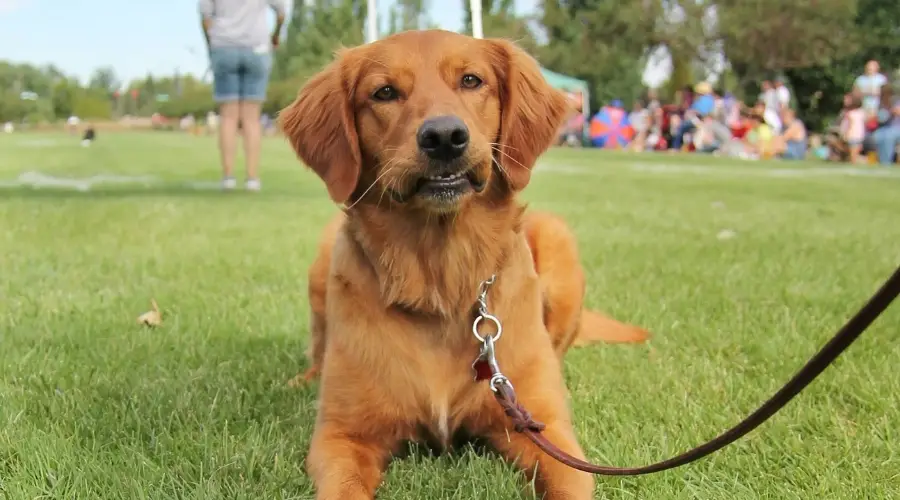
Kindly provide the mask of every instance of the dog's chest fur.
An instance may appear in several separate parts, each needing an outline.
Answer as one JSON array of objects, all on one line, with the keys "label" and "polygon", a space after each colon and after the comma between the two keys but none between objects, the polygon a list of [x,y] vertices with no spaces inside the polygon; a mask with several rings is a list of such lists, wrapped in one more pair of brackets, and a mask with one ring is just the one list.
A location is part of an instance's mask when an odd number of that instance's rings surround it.
[{"label": "dog's chest fur", "polygon": [[411,399],[408,403],[412,406],[410,414],[416,416],[416,427],[424,432],[418,437],[437,442],[440,446],[448,447],[455,433],[465,424],[466,419],[482,403],[480,395],[484,388],[475,381],[471,365],[478,355],[479,347],[477,340],[471,333],[471,320],[448,321],[435,317],[425,318],[402,312],[394,318],[399,324],[385,340],[394,344],[392,357],[386,360],[385,374],[391,378],[387,383],[393,386],[399,383],[409,388]]},{"label": "dog's chest fur", "polygon": [[520,232],[522,207],[510,206],[497,213],[486,212],[484,207],[474,206],[453,218],[424,220],[389,217],[378,211],[363,213],[349,219],[348,231],[357,244],[366,263],[372,270],[379,285],[378,294],[383,304],[402,307],[409,311],[451,319],[468,313],[476,300],[480,284],[504,266],[511,246],[515,245]]},{"label": "dog's chest fur", "polygon": [[[488,293],[489,310],[501,316],[516,332],[507,333],[498,351],[513,363],[515,342],[527,342],[533,325],[541,325],[540,296],[527,243],[514,222],[474,228],[458,227],[449,230],[470,230],[474,233],[445,239],[445,245],[437,244],[434,236],[415,239],[392,238],[371,226],[378,217],[368,217],[363,221],[350,222],[336,245],[332,276],[341,291],[329,298],[329,343],[334,342],[344,364],[357,367],[372,395],[380,400],[379,406],[392,409],[391,425],[409,440],[430,442],[446,449],[463,430],[475,435],[493,399],[485,381],[476,383],[471,366],[479,354],[480,344],[472,333],[480,283],[496,272],[498,280]],[[328,354],[323,373],[327,377]],[[345,379],[340,383],[356,383]]]}]

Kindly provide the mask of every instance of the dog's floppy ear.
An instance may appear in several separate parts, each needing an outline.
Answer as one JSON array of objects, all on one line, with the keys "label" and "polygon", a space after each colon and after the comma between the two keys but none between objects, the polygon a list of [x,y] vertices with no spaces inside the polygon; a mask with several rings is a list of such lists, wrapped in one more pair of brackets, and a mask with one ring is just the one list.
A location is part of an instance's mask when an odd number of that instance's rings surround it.
[{"label": "dog's floppy ear", "polygon": [[295,101],[279,113],[280,126],[300,159],[324,181],[331,199],[338,203],[345,203],[350,197],[358,184],[361,167],[361,159],[351,99],[355,83],[349,81],[344,71],[343,57],[339,55],[337,59],[309,80],[299,92]]},{"label": "dog's floppy ear", "polygon": [[538,63],[526,52],[511,42],[500,39],[489,39],[493,65],[500,83],[501,111],[501,125],[499,141],[502,153],[498,158],[511,189],[515,191],[521,190],[528,184],[535,161],[553,142],[564,119],[573,109],[567,98],[547,83],[540,70]]}]

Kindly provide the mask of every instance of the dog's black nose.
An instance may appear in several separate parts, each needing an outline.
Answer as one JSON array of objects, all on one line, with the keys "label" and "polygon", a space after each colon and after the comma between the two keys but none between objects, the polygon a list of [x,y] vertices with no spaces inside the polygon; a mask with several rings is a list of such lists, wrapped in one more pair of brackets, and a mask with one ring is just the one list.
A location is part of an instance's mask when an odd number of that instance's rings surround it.
[{"label": "dog's black nose", "polygon": [[432,159],[437,160],[448,161],[458,158],[466,150],[469,140],[469,131],[464,122],[458,116],[446,115],[426,119],[419,128],[417,135],[418,147]]}]

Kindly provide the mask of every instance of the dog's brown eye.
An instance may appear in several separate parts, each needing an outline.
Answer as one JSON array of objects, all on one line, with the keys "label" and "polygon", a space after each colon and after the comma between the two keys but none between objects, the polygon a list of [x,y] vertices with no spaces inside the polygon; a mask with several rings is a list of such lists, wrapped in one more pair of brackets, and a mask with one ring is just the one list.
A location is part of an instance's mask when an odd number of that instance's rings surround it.
[{"label": "dog's brown eye", "polygon": [[470,89],[475,89],[481,86],[483,82],[480,78],[471,74],[467,74],[462,77],[461,84],[463,88]]},{"label": "dog's brown eye", "polygon": [[399,94],[395,88],[389,85],[380,88],[373,93],[372,96],[375,100],[382,101],[391,101],[397,99],[399,96]]}]

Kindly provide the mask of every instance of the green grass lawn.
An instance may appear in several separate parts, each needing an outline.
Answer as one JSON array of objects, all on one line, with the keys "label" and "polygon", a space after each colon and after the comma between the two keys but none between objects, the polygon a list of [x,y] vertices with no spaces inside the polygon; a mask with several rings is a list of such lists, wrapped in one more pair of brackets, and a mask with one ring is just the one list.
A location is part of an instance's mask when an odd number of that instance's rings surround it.
[{"label": "green grass lawn", "polygon": [[[321,227],[335,210],[318,179],[303,170],[282,139],[268,140],[264,149],[263,192],[226,194],[189,183],[218,181],[217,159],[212,138],[152,133],[102,135],[92,148],[81,148],[70,135],[0,135],[0,499],[200,498],[255,499],[310,499],[314,493],[303,467],[314,418],[315,388],[292,390],[284,382],[306,365],[303,354],[308,335],[305,274]],[[731,162],[695,156],[631,155],[557,149],[545,155],[524,196],[532,207],[563,214],[576,230],[589,279],[588,304],[655,333],[648,346],[592,346],[571,352],[565,367],[579,437],[590,459],[624,467],[664,459],[704,441],[738,421],[779,388],[874,291],[900,261],[900,174],[869,166],[885,176],[848,175],[828,165]],[[746,439],[692,466],[639,478],[598,478],[597,499],[874,499],[900,496],[900,306],[893,307],[854,347],[791,405]],[[391,464],[379,499],[529,499],[518,476],[498,458],[464,450],[437,459],[420,453]],[[85,192],[12,186],[26,172],[84,179],[99,174],[152,176],[148,185],[102,185]],[[152,331],[135,324],[154,297],[163,309],[164,325]]]}]

